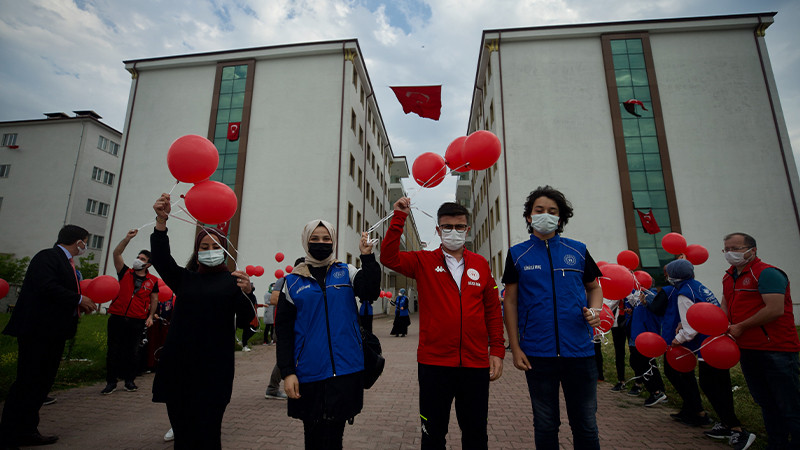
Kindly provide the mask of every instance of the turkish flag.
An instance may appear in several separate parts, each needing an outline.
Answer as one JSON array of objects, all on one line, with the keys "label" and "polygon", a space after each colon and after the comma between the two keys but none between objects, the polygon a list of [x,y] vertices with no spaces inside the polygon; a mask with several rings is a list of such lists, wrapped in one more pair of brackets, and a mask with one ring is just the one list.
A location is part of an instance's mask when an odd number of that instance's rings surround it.
[{"label": "turkish flag", "polygon": [[224,235],[227,236],[229,231],[230,220],[222,223],[218,224],[216,228]]},{"label": "turkish flag", "polygon": [[396,96],[403,108],[404,113],[408,114],[412,112],[424,118],[428,118],[439,121],[441,109],[441,84],[434,86],[405,86],[391,87]]},{"label": "turkish flag", "polygon": [[637,212],[640,218],[644,231],[649,234],[658,234],[661,230],[659,226],[656,221],[651,208],[647,214],[640,211],[637,208]]},{"label": "turkish flag", "polygon": [[241,122],[233,122],[228,124],[227,139],[230,141],[235,141],[239,139],[239,134],[240,130]]}]

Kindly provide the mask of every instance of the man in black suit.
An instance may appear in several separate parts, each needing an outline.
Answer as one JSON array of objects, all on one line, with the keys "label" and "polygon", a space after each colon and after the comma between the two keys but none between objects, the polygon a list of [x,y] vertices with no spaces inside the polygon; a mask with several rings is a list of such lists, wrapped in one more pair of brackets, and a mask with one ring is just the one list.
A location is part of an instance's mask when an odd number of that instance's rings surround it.
[{"label": "man in black suit", "polygon": [[18,347],[17,378],[9,390],[0,422],[0,448],[13,448],[17,446],[45,445],[57,442],[58,436],[43,436],[38,432],[39,410],[54,382],[66,341],[75,335],[79,313],[95,311],[97,307],[89,298],[81,295],[79,281],[73,258],[84,253],[87,245],[88,231],[75,225],[66,225],[60,230],[56,244],[53,248],[43,250],[37,253],[29,264],[18,299],[4,334],[17,337]]}]

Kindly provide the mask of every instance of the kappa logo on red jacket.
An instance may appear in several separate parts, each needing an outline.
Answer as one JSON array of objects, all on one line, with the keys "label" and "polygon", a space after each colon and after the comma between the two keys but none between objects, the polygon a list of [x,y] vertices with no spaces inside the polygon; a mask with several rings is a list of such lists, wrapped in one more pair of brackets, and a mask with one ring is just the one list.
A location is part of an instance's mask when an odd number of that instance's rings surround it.
[{"label": "kappa logo on red jacket", "polygon": [[435,269],[435,271],[440,273],[445,272],[445,269],[441,266],[437,266]]}]

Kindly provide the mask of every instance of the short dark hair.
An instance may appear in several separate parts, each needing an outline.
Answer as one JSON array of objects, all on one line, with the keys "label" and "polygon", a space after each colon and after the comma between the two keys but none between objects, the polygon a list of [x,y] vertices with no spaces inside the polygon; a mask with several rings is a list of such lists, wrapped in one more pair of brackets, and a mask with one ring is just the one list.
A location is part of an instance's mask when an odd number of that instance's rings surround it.
[{"label": "short dark hair", "polygon": [[89,233],[87,230],[79,226],[70,224],[63,226],[59,232],[56,244],[65,245],[71,245],[80,240],[84,240],[88,239]]},{"label": "short dark hair", "polygon": [[300,264],[305,262],[305,257],[300,257],[295,260],[294,265],[296,266]]},{"label": "short dark hair", "polygon": [[742,236],[744,240],[745,245],[749,247],[756,247],[756,240],[751,236],[745,233],[739,232],[735,232],[729,234],[725,236],[723,240],[725,241],[735,236]]},{"label": "short dark hair", "polygon": [[[569,218],[573,217],[573,209],[571,204],[566,198],[563,193],[548,185],[540,186],[529,194],[524,205],[524,210],[523,217],[527,219],[531,214],[534,202],[540,197],[546,197],[556,202],[559,210],[559,224],[556,231],[559,233],[563,232],[564,227],[568,222]],[[526,222],[530,233],[532,232],[530,224]]]},{"label": "short dark hair", "polygon": [[440,207],[437,212],[437,225],[442,216],[466,216],[467,221],[469,224],[470,215],[469,211],[463,206],[457,203],[453,202],[444,202]]},{"label": "short dark hair", "polygon": [[137,254],[141,255],[145,255],[147,258],[149,263],[151,259],[151,254],[149,250],[143,249]]}]

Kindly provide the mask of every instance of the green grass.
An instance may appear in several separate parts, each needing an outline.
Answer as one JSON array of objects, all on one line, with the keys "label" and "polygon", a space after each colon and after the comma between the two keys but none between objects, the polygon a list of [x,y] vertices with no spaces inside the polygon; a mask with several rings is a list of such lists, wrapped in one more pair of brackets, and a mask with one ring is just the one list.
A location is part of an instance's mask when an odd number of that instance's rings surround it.
[{"label": "green grass", "polygon": [[[750,448],[757,449],[766,448],[766,433],[760,408],[755,402],[750,394],[739,364],[730,369],[731,385],[738,388],[733,393],[735,414],[746,429],[757,434],[758,438]],[[613,386],[616,382],[616,375],[614,349],[609,335],[609,341],[607,345],[603,345],[604,375],[607,385]],[[665,376],[663,368],[663,358],[658,358],[660,371],[665,384],[668,401],[665,405],[677,412],[682,403],[680,396]],[[701,390],[701,395],[705,409],[716,422],[719,418],[708,400]],[[629,353],[626,349],[626,368],[625,375],[627,381],[635,375],[628,363]],[[641,395],[642,401],[650,394],[646,392]],[[800,327],[796,328],[800,334]],[[632,385],[625,386],[629,389]]]}]

